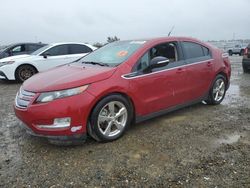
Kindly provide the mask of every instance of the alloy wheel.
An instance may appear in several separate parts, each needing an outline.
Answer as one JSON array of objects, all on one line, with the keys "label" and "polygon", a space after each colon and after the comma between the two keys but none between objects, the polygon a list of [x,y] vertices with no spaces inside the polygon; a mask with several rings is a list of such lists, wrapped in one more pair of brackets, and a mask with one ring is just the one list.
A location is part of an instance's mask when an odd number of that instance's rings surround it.
[{"label": "alloy wheel", "polygon": [[113,137],[117,135],[123,131],[127,122],[128,118],[128,112],[124,104],[118,101],[111,101],[104,106],[99,113],[98,118],[98,122],[97,120],[99,130],[104,136],[109,137]]},{"label": "alloy wheel", "polygon": [[217,79],[214,85],[213,90],[213,97],[216,102],[218,102],[223,99],[225,92],[225,82],[222,78],[218,78],[220,79]]}]

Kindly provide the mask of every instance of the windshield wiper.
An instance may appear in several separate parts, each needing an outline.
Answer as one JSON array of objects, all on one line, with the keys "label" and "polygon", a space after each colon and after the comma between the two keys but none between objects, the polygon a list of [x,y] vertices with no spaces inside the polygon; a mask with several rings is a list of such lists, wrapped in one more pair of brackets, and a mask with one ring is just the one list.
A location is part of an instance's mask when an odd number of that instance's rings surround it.
[{"label": "windshield wiper", "polygon": [[104,66],[109,66],[109,64],[104,63],[100,62],[96,62],[90,61],[86,62],[86,61],[82,63],[87,64],[97,65]]}]

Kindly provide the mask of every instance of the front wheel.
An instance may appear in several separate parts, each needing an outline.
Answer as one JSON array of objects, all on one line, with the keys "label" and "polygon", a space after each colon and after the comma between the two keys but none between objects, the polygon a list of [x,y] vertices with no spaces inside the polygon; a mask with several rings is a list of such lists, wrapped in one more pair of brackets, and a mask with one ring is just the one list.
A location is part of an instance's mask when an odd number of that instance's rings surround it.
[{"label": "front wheel", "polygon": [[88,127],[88,132],[95,140],[103,142],[106,142],[115,140],[121,137],[125,132],[131,122],[132,116],[132,109],[130,103],[123,96],[119,95],[110,95],[99,102],[93,110],[90,119]]},{"label": "front wheel", "polygon": [[33,67],[29,65],[23,65],[19,67],[18,67],[15,73],[15,77],[17,81],[22,82],[23,82],[32,76],[37,73],[36,69]]},{"label": "front wheel", "polygon": [[223,100],[225,96],[226,90],[226,80],[224,76],[222,75],[217,75],[213,83],[213,85],[209,92],[209,95],[207,100],[206,101],[207,104],[216,105],[220,104]]}]

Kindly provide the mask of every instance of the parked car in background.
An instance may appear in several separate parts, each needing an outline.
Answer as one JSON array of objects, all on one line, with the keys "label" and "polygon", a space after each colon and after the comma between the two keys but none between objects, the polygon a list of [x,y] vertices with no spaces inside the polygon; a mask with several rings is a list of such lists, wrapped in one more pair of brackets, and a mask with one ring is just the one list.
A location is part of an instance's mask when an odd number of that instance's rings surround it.
[{"label": "parked car in background", "polygon": [[246,72],[244,73],[250,72],[250,43],[245,49],[243,58],[242,62],[243,72]]},{"label": "parked car in background", "polygon": [[239,54],[237,55],[243,56],[244,52],[244,46],[243,46],[239,44],[236,45],[232,48],[228,49],[228,53],[231,57],[233,54]]},{"label": "parked car in background", "polygon": [[18,44],[14,44],[7,46],[6,46],[0,49],[0,59],[12,56],[24,54],[31,54],[33,52],[46,45],[47,44],[37,43],[16,43]]},{"label": "parked car in background", "polygon": [[41,48],[29,55],[20,55],[12,57],[5,58],[0,60],[0,79],[13,80],[17,80],[22,82],[39,72],[44,71],[57,66],[69,63],[78,59],[82,57],[96,49],[96,48],[88,44],[78,43],[56,43],[54,44],[50,44],[45,46]]},{"label": "parked car in background", "polygon": [[231,67],[227,54],[223,54],[220,50],[196,39],[180,37],[168,37],[146,40],[119,41],[111,43],[104,46],[77,61],[36,75],[24,82],[17,94],[15,102],[15,115],[26,124],[29,132],[35,135],[46,136],[50,139],[67,139],[84,138],[88,134],[98,141],[112,141],[121,137],[133,121],[138,122],[205,100],[207,104],[216,105],[221,103],[230,84]]}]

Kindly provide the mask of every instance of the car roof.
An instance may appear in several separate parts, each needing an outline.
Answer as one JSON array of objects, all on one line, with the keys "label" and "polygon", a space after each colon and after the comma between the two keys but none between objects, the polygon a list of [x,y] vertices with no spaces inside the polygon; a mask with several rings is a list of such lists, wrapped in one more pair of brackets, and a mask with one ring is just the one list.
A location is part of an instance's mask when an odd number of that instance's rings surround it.
[{"label": "car roof", "polygon": [[94,49],[96,48],[92,45],[87,43],[75,42],[56,42],[58,43],[53,43],[47,44],[51,46],[55,46],[67,44],[78,44],[87,46],[92,49]]},{"label": "car roof", "polygon": [[8,47],[13,46],[19,45],[32,44],[41,45],[45,45],[47,44],[43,43],[38,42],[40,43],[30,42],[22,42],[24,43],[21,42],[19,43],[13,43],[9,45],[8,46]]}]

